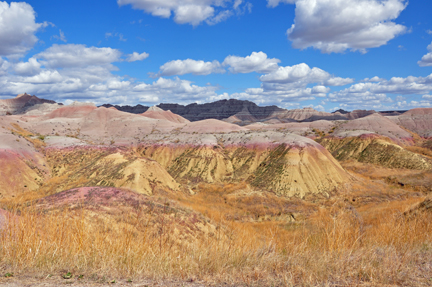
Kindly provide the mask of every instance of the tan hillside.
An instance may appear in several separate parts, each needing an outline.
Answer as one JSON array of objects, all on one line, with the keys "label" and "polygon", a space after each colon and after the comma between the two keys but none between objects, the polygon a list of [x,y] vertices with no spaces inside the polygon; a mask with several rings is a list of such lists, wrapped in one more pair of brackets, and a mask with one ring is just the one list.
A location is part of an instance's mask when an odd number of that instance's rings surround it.
[{"label": "tan hillside", "polygon": [[52,168],[52,175],[54,179],[46,184],[45,189],[51,191],[48,193],[58,192],[72,187],[91,186],[109,186],[127,188],[143,194],[151,194],[158,189],[177,191],[179,190],[179,185],[168,173],[168,172],[155,161],[147,158],[138,157],[128,153],[123,153],[115,148],[111,149],[104,149],[85,147],[78,147],[65,150],[59,149],[49,149],[47,152],[47,159]]},{"label": "tan hillside", "polygon": [[332,137],[324,138],[319,141],[326,149],[330,151],[335,158],[339,160],[343,160],[354,159],[360,162],[370,163],[391,168],[400,168],[424,170],[432,168],[432,160],[429,158],[407,150],[391,141],[390,139],[371,134],[358,137],[352,137],[342,138]]},{"label": "tan hillside", "polygon": [[[152,139],[158,144],[150,145],[145,145],[140,148],[143,155],[154,159],[164,166],[175,179],[192,183],[205,182],[211,183],[216,182],[247,180],[253,186],[275,192],[280,195],[293,196],[304,196],[309,193],[325,193],[333,190],[343,183],[350,181],[350,177],[333,157],[321,146],[309,139],[292,134],[277,132],[250,133],[249,132],[231,134],[209,135],[204,138],[199,135],[197,140],[192,136],[188,137],[188,142],[181,141],[176,135],[162,140]],[[180,140],[179,144],[172,144],[176,138]]]},{"label": "tan hillside", "polygon": [[167,120],[171,122],[180,123],[187,123],[190,121],[186,119],[169,111],[165,111],[155,106],[154,106],[152,107],[151,107],[145,112],[142,115],[146,117],[156,119]]}]

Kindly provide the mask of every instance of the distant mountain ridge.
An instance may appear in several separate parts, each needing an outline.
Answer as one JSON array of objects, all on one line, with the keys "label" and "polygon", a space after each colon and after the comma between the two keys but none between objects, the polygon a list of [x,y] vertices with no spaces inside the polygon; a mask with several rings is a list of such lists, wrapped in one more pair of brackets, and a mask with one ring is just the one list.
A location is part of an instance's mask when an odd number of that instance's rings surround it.
[{"label": "distant mountain ridge", "polygon": [[[268,123],[309,122],[321,120],[352,120],[370,115],[375,113],[379,113],[384,116],[397,116],[402,114],[406,111],[391,111],[377,112],[373,110],[355,110],[350,112],[341,109],[331,113],[316,110],[310,107],[289,110],[277,107],[276,105],[262,107],[250,101],[233,99],[225,100],[201,104],[194,103],[185,105],[170,103],[161,103],[152,109],[161,109],[161,111],[150,110],[148,106],[140,105],[132,106],[127,105],[123,106],[108,104],[103,104],[102,107],[114,109],[119,111],[137,114],[142,114],[149,112],[146,116],[159,118],[160,117],[169,117],[172,121],[178,114],[179,118],[175,121],[198,121],[210,119],[215,119],[237,124],[242,126],[257,122]],[[24,93],[10,99],[0,100],[0,115],[17,114],[24,114],[33,115],[50,112],[60,108],[63,104],[50,100],[46,100]],[[169,115],[165,113],[161,114],[162,111],[171,112]]]},{"label": "distant mountain ridge", "polygon": [[[220,120],[228,118],[237,114],[241,114],[244,116],[252,116],[250,119],[261,120],[269,117],[275,112],[281,111],[285,111],[285,110],[274,105],[270,106],[261,107],[252,102],[244,100],[229,99],[231,100],[222,100],[210,103],[201,104],[193,103],[185,106],[179,104],[163,103],[156,106],[166,111],[170,110],[173,113],[181,116],[190,121],[197,121],[211,118]],[[149,107],[140,105],[134,106],[120,106],[108,104],[101,105],[108,108],[114,107],[118,110],[126,112],[140,114],[146,112]]]},{"label": "distant mountain ridge", "polygon": [[[363,117],[377,112],[373,110],[355,110],[350,112],[340,109],[331,113],[318,111],[310,107],[289,110],[278,107],[274,105],[261,107],[250,101],[244,100],[230,99],[228,100],[222,100],[214,102],[201,104],[194,103],[185,105],[170,103],[162,103],[156,106],[165,111],[170,111],[190,121],[198,121],[208,119],[217,119],[241,125],[245,125],[256,122],[277,121],[283,122],[302,121],[310,122],[320,120],[351,120]],[[101,105],[108,108],[113,107],[120,111],[137,114],[141,114],[147,111],[149,107],[141,105],[131,106],[122,106],[107,104]],[[406,111],[388,111],[381,113],[386,116],[399,115]]]}]

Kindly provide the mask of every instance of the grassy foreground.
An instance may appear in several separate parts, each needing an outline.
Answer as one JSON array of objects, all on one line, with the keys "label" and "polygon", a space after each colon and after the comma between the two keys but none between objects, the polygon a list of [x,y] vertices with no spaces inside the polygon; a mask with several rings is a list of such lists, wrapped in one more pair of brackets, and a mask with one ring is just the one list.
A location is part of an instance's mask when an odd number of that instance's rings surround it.
[{"label": "grassy foreground", "polygon": [[[109,278],[152,278],[156,280],[171,279],[182,281],[202,281],[210,285],[228,284],[238,286],[324,286],[383,285],[432,286],[432,214],[426,214],[408,218],[401,213],[414,201],[408,200],[366,208],[359,212],[342,202],[336,202],[328,208],[320,208],[305,221],[288,223],[279,221],[251,222],[229,221],[224,219],[224,210],[211,202],[220,194],[211,190],[182,203],[191,208],[201,209],[216,227],[216,232],[201,236],[187,242],[180,240],[177,228],[166,213],[157,214],[160,224],[151,226],[145,216],[125,214],[89,221],[92,213],[84,209],[64,210],[58,212],[40,213],[33,207],[21,208],[11,212],[20,215],[11,218],[6,228],[0,231],[0,266],[5,273],[22,274],[28,272],[40,274],[44,277],[50,274],[71,274],[73,278],[82,277],[100,282]],[[208,199],[207,206],[199,200]]]}]

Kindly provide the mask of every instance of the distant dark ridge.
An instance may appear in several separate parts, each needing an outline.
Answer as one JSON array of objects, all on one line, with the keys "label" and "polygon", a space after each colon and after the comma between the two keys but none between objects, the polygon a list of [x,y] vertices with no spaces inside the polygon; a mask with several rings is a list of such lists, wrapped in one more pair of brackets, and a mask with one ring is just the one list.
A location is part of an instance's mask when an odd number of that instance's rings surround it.
[{"label": "distant dark ridge", "polygon": [[397,115],[402,114],[408,111],[409,110],[395,110],[391,111],[380,111],[379,113],[387,115]]},{"label": "distant dark ridge", "polygon": [[276,106],[259,107],[254,102],[232,99],[228,100],[222,100],[212,103],[198,104],[194,103],[186,106],[175,104],[161,104],[157,106],[164,110],[168,110],[185,118],[191,121],[197,121],[211,118],[220,120],[228,118],[241,112],[249,112],[255,119],[260,120],[269,117],[274,112],[284,110]]},{"label": "distant dark ridge", "polygon": [[[163,103],[156,106],[164,110],[168,110],[191,121],[197,121],[207,119],[216,119],[221,120],[232,116],[242,112],[248,112],[258,120],[264,119],[270,116],[274,112],[284,110],[276,106],[271,106],[261,107],[252,102],[233,99],[228,100],[222,100],[211,103],[199,104],[194,103],[185,106],[177,104],[165,104]],[[105,104],[101,106],[108,107],[114,107],[121,111],[138,114],[145,112],[149,107],[140,105],[134,106],[120,106],[108,104]]]},{"label": "distant dark ridge", "polygon": [[145,106],[139,104],[135,106],[127,106],[129,105],[121,106],[108,104],[104,104],[101,106],[108,108],[113,107],[120,111],[136,114],[140,114],[143,113],[149,109],[149,107]]},{"label": "distant dark ridge", "polygon": [[[210,103],[200,104],[195,103],[184,105],[169,103],[162,103],[156,106],[166,111],[169,110],[175,114],[179,115],[191,121],[197,121],[207,119],[216,119],[220,120],[228,118],[232,116],[241,114],[245,115],[249,114],[258,121],[269,118],[274,112],[286,110],[273,105],[274,106],[269,106],[261,107],[250,101],[244,100],[228,99],[230,100],[222,100]],[[131,106],[126,105],[124,106],[106,104],[101,105],[107,108],[114,107],[120,111],[137,114],[143,113],[149,109],[149,107],[141,105]],[[341,109],[333,112],[332,114],[338,112],[343,115],[352,116],[348,119],[353,119],[366,116],[376,111],[372,111],[358,110],[351,112]],[[324,117],[314,116],[303,121],[309,122],[319,120],[343,120],[348,118],[340,115],[335,115],[333,116]],[[405,110],[403,111],[380,111],[380,113],[386,116],[398,115],[406,112]]]}]

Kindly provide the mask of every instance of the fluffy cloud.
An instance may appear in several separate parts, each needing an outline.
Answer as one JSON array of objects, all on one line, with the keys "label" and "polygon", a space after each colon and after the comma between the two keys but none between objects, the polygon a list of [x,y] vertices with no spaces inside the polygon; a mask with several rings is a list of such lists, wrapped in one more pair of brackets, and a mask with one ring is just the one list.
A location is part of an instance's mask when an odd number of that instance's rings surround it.
[{"label": "fluffy cloud", "polygon": [[41,68],[41,63],[38,62],[36,58],[33,57],[28,60],[28,62],[20,62],[14,65],[14,71],[18,74],[24,76],[29,76],[34,75],[40,72]]},{"label": "fluffy cloud", "polygon": [[357,83],[346,89],[341,91],[342,92],[353,93],[351,94],[369,92],[377,94],[422,94],[432,91],[432,74],[426,77],[415,77],[411,76],[404,78],[398,77],[394,77],[389,80],[384,80],[377,82],[373,82]]},{"label": "fluffy cloud", "polygon": [[[294,66],[280,67],[273,71],[260,77],[262,83],[260,88],[252,88],[246,89],[244,93],[233,94],[232,96],[238,98],[251,100],[257,103],[264,104],[275,104],[284,107],[289,107],[302,101],[313,100],[317,98],[326,98],[328,93],[332,90],[328,86],[346,85],[352,83],[354,79],[335,77],[327,72],[318,68],[310,68],[307,64],[303,63]],[[310,87],[313,83],[318,85]]]},{"label": "fluffy cloud", "polygon": [[109,65],[113,62],[120,61],[121,52],[115,49],[109,48],[86,47],[85,45],[72,44],[62,45],[55,44],[43,52],[39,53],[34,57],[40,58],[42,62],[46,67],[53,68],[64,68],[83,67],[97,65]]},{"label": "fluffy cloud", "polygon": [[29,4],[22,2],[13,2],[9,4],[6,2],[0,2],[0,56],[6,56],[19,57],[32,48],[38,40],[35,34],[39,28],[47,24],[35,23],[35,13],[33,9]]},{"label": "fluffy cloud", "polygon": [[46,50],[30,58],[27,62],[9,63],[5,75],[1,78],[0,85],[1,94],[5,95],[18,94],[24,92],[35,94],[40,96],[58,100],[68,97],[75,99],[90,99],[97,96],[102,96],[90,88],[99,84],[106,84],[116,80],[119,81],[119,77],[110,73],[117,68],[112,63],[116,61],[120,61],[121,52],[117,50],[109,48],[105,48],[87,47],[83,45],[70,45],[54,45]]},{"label": "fluffy cloud", "polygon": [[424,55],[420,61],[418,61],[419,66],[423,67],[428,66],[432,66],[432,42],[427,48],[429,52],[425,55]]},{"label": "fluffy cloud", "polygon": [[46,70],[42,71],[38,74],[31,77],[27,77],[23,79],[23,82],[27,83],[36,84],[52,84],[61,82],[63,78],[58,71],[54,70],[54,71],[49,70]]},{"label": "fluffy cloud", "polygon": [[279,5],[279,3],[281,3],[296,4],[294,3],[298,0],[267,0],[268,4],[267,4],[268,6],[273,8]]},{"label": "fluffy cloud", "polygon": [[249,2],[243,3],[243,1],[235,0],[232,5],[232,9],[226,9],[228,3],[233,2],[230,0],[117,0],[118,6],[128,5],[130,4],[135,9],[143,10],[148,13],[158,17],[169,18],[174,13],[174,21],[179,24],[190,24],[195,26],[205,21],[210,25],[218,23],[225,20],[236,13],[238,15],[242,13],[246,10],[250,11],[251,5]]},{"label": "fluffy cloud", "polygon": [[222,64],[225,66],[229,66],[229,71],[233,73],[249,73],[253,72],[264,73],[268,73],[278,69],[278,63],[280,63],[280,59],[273,58],[271,59],[267,58],[267,54],[263,52],[254,52],[249,56],[244,57],[234,56],[227,56]]},{"label": "fluffy cloud", "polygon": [[312,83],[321,83],[327,86],[340,86],[352,83],[354,81],[348,78],[344,79],[345,78],[334,77],[327,72],[321,69],[315,67],[311,69],[306,63],[302,63],[297,65],[292,66],[280,67],[276,70],[270,73],[261,76],[260,79],[262,82],[272,84],[272,86],[284,85],[288,84],[291,85],[293,84],[297,86],[305,86]]},{"label": "fluffy cloud", "polygon": [[8,70],[10,66],[10,63],[4,59],[3,60],[0,56],[0,76],[5,75],[6,75]]},{"label": "fluffy cloud", "polygon": [[392,99],[384,93],[374,93],[369,91],[359,92],[354,92],[346,90],[335,93],[332,93],[327,96],[331,102],[339,102],[341,107],[360,108],[367,108],[365,109],[373,108],[377,108],[382,107],[384,103],[393,103]]},{"label": "fluffy cloud", "polygon": [[150,97],[157,98],[161,102],[189,103],[192,102],[205,100],[205,99],[216,96],[217,87],[213,86],[207,86],[203,87],[194,85],[190,81],[182,80],[178,78],[172,79],[160,78],[151,84],[146,84],[144,83],[136,85],[133,89],[133,92],[137,94],[139,98],[140,97]]},{"label": "fluffy cloud", "polygon": [[[404,78],[394,77],[389,80],[385,80],[381,79],[377,82],[364,81],[360,83],[355,84],[350,87],[334,93],[329,94],[328,98],[332,102],[337,102],[345,104],[344,105],[358,108],[359,107],[377,108],[384,107],[384,103],[391,103],[395,101],[388,95],[423,95],[432,91],[432,74],[426,77],[415,77],[411,76]],[[396,101],[402,100],[402,97],[394,97]],[[404,108],[401,106],[395,106],[392,108]],[[427,95],[422,98],[428,99]]]},{"label": "fluffy cloud", "polygon": [[[308,47],[313,47],[320,50],[325,53],[338,53],[343,52],[348,49],[365,52],[367,48],[372,48],[384,45],[396,36],[406,32],[406,27],[393,22],[405,8],[407,4],[404,0],[296,0],[295,23],[287,32],[288,37],[292,42],[294,48],[304,49]],[[276,5],[281,1],[271,0],[268,3],[271,7]],[[293,1],[283,1],[291,3]]]},{"label": "fluffy cloud", "polygon": [[[191,82],[179,79],[169,79],[161,78],[150,84],[136,82],[124,79],[112,73],[116,68],[113,63],[121,60],[122,52],[109,48],[98,48],[92,47],[88,48],[82,45],[55,45],[43,52],[31,57],[27,62],[11,63],[0,57],[0,97],[14,95],[25,92],[62,102],[72,100],[91,101],[97,104],[110,103],[128,104],[145,103],[172,102],[185,103],[204,101],[211,98],[217,97],[216,91],[217,87],[207,85],[203,87],[195,85]],[[126,56],[128,60],[143,58],[146,54],[134,53]],[[76,63],[71,62],[76,57]]]},{"label": "fluffy cloud", "polygon": [[250,88],[245,90],[245,92],[232,94],[231,97],[233,98],[252,101],[258,104],[265,105],[276,105],[287,108],[294,106],[298,106],[300,102],[304,101],[313,100],[317,97],[325,97],[326,94],[322,94],[314,88],[283,90],[275,91],[277,90],[267,90],[263,88]]},{"label": "fluffy cloud", "polygon": [[198,61],[190,59],[184,60],[176,60],[168,62],[161,66],[159,72],[156,76],[158,77],[163,76],[182,75],[186,74],[203,75],[207,75],[213,73],[224,73],[225,71],[221,66],[221,64],[217,61],[210,62]]},{"label": "fluffy cloud", "polygon": [[127,57],[126,61],[131,62],[137,61],[141,61],[149,57],[149,54],[145,52],[144,52],[140,54],[136,52],[132,52],[134,53],[127,55]]}]

